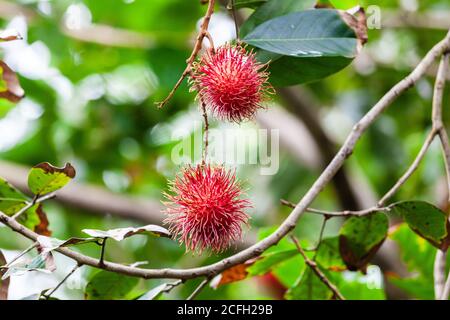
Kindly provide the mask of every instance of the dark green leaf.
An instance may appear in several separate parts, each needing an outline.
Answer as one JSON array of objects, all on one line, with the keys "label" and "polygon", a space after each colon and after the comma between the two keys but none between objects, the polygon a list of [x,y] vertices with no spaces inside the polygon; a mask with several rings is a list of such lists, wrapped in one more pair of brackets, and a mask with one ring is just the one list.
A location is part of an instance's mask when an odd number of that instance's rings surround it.
[{"label": "dark green leaf", "polygon": [[272,85],[279,87],[288,86],[316,81],[327,77],[341,70],[347,66],[352,62],[353,59],[341,57],[316,57],[298,58],[280,55],[262,50],[257,50],[257,58],[260,62],[265,63],[270,62],[268,71],[270,72],[270,81]]},{"label": "dark green leaf", "polygon": [[342,271],[346,269],[346,266],[339,252],[339,237],[334,237],[328,238],[323,239],[317,252],[316,258],[316,262],[320,264],[324,268],[333,271]]},{"label": "dark green leaf", "polygon": [[240,29],[240,35],[242,39],[257,26],[266,21],[276,17],[285,15],[289,13],[300,11],[313,8],[316,0],[285,0],[281,1],[277,0],[270,0],[260,6],[245,22]]},{"label": "dark green leaf", "polygon": [[387,216],[382,212],[378,212],[359,217],[355,216],[348,219],[343,225],[340,230],[339,237],[339,247],[342,258],[349,269],[353,271],[358,270],[364,271],[368,263],[373,256],[384,241],[387,236],[389,222]]},{"label": "dark green leaf", "polygon": [[267,51],[283,55],[295,57],[312,57],[335,56],[351,58],[356,56],[358,49],[358,40],[355,31],[344,20],[344,14],[335,10],[325,9],[319,10],[309,10],[291,13],[283,16],[274,18],[259,25],[252,32],[245,36],[243,40],[247,43]]},{"label": "dark green leaf", "polygon": [[56,167],[46,162],[45,163],[41,163],[33,167],[29,173],[28,180],[28,185],[30,189],[34,194],[39,195],[44,195],[55,191],[63,187],[68,183],[74,178],[76,173],[74,168],[68,163],[62,168]]},{"label": "dark green leaf", "polygon": [[393,210],[402,216],[411,229],[422,237],[426,239],[432,244],[438,248],[445,250],[450,246],[450,238],[449,234],[450,226],[447,214],[433,205],[423,201],[406,201],[397,203],[392,208]]},{"label": "dark green leaf", "polygon": [[101,271],[96,273],[88,283],[85,290],[85,298],[89,300],[116,300],[125,299],[128,295],[138,283],[139,279],[134,277],[129,277],[119,274],[105,271]]},{"label": "dark green leaf", "polygon": [[328,57],[306,58],[296,58],[270,53],[266,51],[258,51],[257,56],[258,60],[266,62],[268,57],[272,57],[271,63],[269,64],[270,80],[271,84],[277,87],[281,87],[312,82],[325,78],[341,70],[347,66],[352,62],[352,59],[340,57]]}]

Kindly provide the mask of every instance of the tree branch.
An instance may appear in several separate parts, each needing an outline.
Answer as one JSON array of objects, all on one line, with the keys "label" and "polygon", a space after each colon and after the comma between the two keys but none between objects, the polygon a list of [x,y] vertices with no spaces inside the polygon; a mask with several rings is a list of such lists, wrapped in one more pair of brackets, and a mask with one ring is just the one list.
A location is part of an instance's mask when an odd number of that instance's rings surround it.
[{"label": "tree branch", "polygon": [[208,7],[202,22],[199,33],[196,40],[193,50],[190,56],[186,62],[186,67],[181,76],[167,97],[162,101],[157,103],[159,109],[160,108],[164,107],[170,100],[174,95],[176,91],[186,77],[190,73],[192,69],[192,65],[194,62],[198,54],[202,47],[203,39],[208,36],[208,28],[211,17],[214,11],[215,0],[209,0]]},{"label": "tree branch", "polygon": [[446,279],[445,280],[445,276],[446,268],[445,270],[446,260],[446,252],[443,251],[438,249],[436,253],[436,255],[434,265],[434,272],[433,270],[434,278],[434,284],[435,300],[440,299],[440,298],[443,293],[444,288]]},{"label": "tree branch", "polygon": [[[424,75],[435,59],[450,49],[450,31],[446,37],[432,48],[414,70],[414,71],[388,91],[372,109],[356,124],[337,154],[289,215],[283,222],[276,231],[264,239],[244,250],[220,261],[206,266],[188,269],[142,269],[105,261],[103,265],[99,267],[98,260],[78,253],[66,248],[58,248],[56,251],[82,264],[123,274],[147,279],[152,278],[166,278],[189,279],[205,276],[211,277],[231,267],[244,262],[251,258],[258,256],[267,249],[277,243],[291,231],[295,228],[298,220],[309,206],[332,179],[336,172],[341,168],[345,161],[352,153],[358,141],[368,128],[397,97],[410,88]],[[36,242],[38,235],[4,214],[0,212],[0,221],[11,229]],[[450,279],[448,279],[449,287],[450,291]]]},{"label": "tree branch", "polygon": [[44,297],[48,300],[61,286],[61,285],[65,283],[69,277],[74,274],[76,270],[82,266],[81,264],[76,264],[74,268],[59,282],[55,288],[51,290],[48,294],[43,294]]},{"label": "tree branch", "polygon": [[[442,111],[443,98],[449,65],[449,54],[445,53],[441,59],[437,75],[434,89],[432,117],[433,125],[433,129],[439,134],[446,171],[447,181],[447,192],[450,197],[450,147],[447,133],[443,124]],[[435,259],[434,266],[434,283],[435,299],[448,299],[448,295],[445,297],[445,282],[446,262],[447,252],[438,249]],[[449,203],[450,199],[447,199],[447,203]]]}]

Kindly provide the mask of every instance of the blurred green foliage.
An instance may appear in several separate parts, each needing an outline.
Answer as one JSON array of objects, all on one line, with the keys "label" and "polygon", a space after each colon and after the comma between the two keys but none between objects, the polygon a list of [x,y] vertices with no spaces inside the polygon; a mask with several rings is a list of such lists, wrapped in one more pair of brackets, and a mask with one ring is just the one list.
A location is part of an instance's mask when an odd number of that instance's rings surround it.
[{"label": "blurred green foliage", "polygon": [[[147,197],[158,201],[162,199],[161,191],[166,189],[166,180],[174,176],[178,168],[169,160],[175,141],[171,141],[171,128],[190,121],[188,114],[201,121],[192,95],[184,82],[168,106],[159,111],[153,104],[167,95],[185,67],[185,59],[189,56],[195,34],[195,26],[205,10],[196,0],[59,0],[55,1],[19,0],[12,2],[33,15],[25,27],[22,67],[17,70],[27,97],[17,105],[0,100],[0,130],[6,142],[0,145],[0,158],[29,166],[45,161],[60,165],[69,160],[77,169],[77,181],[93,183],[117,192]],[[321,81],[306,85],[323,107],[319,110],[325,129],[340,143],[356,121],[397,82],[407,75],[420,58],[446,34],[445,30],[428,30],[406,27],[394,29],[369,30],[369,42],[363,51],[364,57],[338,73]],[[431,125],[430,118],[433,77],[428,77],[397,100],[361,140],[346,167],[366,183],[369,195],[381,196],[404,171],[419,149]],[[296,202],[310,186],[320,172],[300,163],[286,150],[280,150],[280,169],[276,175],[260,178],[257,166],[240,166],[237,173],[248,184],[250,197],[257,206],[251,211],[253,231],[280,223],[291,210],[279,206],[280,197]],[[213,256],[194,257],[172,240],[137,237],[119,243],[109,242],[106,259],[125,263],[148,261],[147,267],[190,267],[217,261],[221,257]],[[110,216],[97,216],[48,202],[46,207],[54,237],[62,239],[82,235],[81,229],[104,229],[136,225],[135,221],[126,221]],[[79,23],[100,24],[138,32],[149,40],[147,48],[129,48],[109,46],[77,39],[64,30],[64,19],[70,19],[73,14]],[[435,190],[444,177],[439,148],[434,144],[421,167],[396,196],[395,200],[422,199],[435,203],[441,200]],[[256,277],[214,289],[207,287],[198,297],[205,299],[251,299],[274,298],[273,287],[264,277]],[[347,288],[364,282],[362,274],[348,273],[339,276],[336,282],[344,281],[342,292],[353,298],[385,298],[379,287],[371,291],[366,284],[356,291]],[[303,271],[304,263],[298,255],[277,265],[273,272],[283,286],[292,285]],[[312,245],[317,238],[321,222],[320,217],[305,213],[296,231],[298,237]],[[23,249],[29,245],[27,241],[4,228],[0,228],[0,248],[12,250]],[[430,10],[450,10],[450,3],[446,0],[413,1],[419,12]],[[315,202],[313,206],[325,209],[338,209],[334,191],[329,187]],[[192,280],[172,291],[166,298],[184,298],[191,293],[200,280]],[[410,293],[412,285],[422,286],[420,297],[429,298],[432,293],[430,275],[425,273],[428,283],[405,283],[401,286]],[[135,297],[160,284],[160,280],[139,281],[131,295]],[[379,5],[383,9],[400,10],[400,0],[373,1],[365,0],[362,5]],[[326,227],[325,236],[336,236],[341,222],[333,219]],[[18,13],[15,17],[2,16],[1,25],[6,28],[12,22],[16,25],[24,25]],[[78,249],[84,253],[98,257],[99,251],[95,245],[86,245]],[[412,242],[406,245],[401,232],[394,237],[408,250],[414,250]],[[95,277],[93,269],[82,268],[85,279]],[[26,55],[31,46],[38,52],[33,59]],[[69,296],[79,296],[79,289],[64,292]],[[11,44],[3,44],[6,59]],[[7,125],[11,118],[18,123],[12,127]],[[450,102],[448,91],[445,96],[444,105]],[[278,244],[292,250],[291,243]],[[449,121],[449,113],[445,112],[445,123]],[[413,267],[425,267],[420,262]],[[227,10],[217,8],[225,15]],[[419,239],[413,234],[407,237]],[[335,1],[341,3],[354,1]]]}]

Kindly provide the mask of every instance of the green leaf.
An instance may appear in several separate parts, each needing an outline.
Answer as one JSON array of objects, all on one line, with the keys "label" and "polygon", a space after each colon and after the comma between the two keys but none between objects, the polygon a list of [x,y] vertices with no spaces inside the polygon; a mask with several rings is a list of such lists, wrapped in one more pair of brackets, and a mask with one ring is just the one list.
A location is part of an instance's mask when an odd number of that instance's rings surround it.
[{"label": "green leaf", "polygon": [[[0,269],[0,300],[7,300],[10,281],[9,278],[4,280],[1,279],[3,276],[6,270]],[[6,259],[3,254],[1,250],[0,251],[0,266],[6,265],[7,263]]]},{"label": "green leaf", "polygon": [[347,271],[343,272],[333,272],[328,275],[330,280],[339,290],[342,295],[348,300],[382,300],[386,299],[383,287],[382,271],[376,266],[368,266],[368,275],[363,275],[359,272],[351,272]]},{"label": "green leaf", "polygon": [[76,173],[74,168],[68,163],[62,168],[56,167],[46,162],[45,163],[41,163],[33,167],[29,173],[28,178],[28,185],[31,191],[36,195],[44,195],[55,191],[62,188],[74,178]]},{"label": "green leaf", "polygon": [[270,0],[260,6],[245,22],[240,28],[240,35],[242,39],[257,26],[266,21],[276,17],[282,16],[289,13],[294,12],[300,11],[313,8],[316,1],[314,0],[285,0],[281,1],[277,0]]},{"label": "green leaf", "polygon": [[20,85],[19,80],[15,72],[7,65],[2,61],[0,61],[0,97],[8,100],[12,102],[18,102],[24,97],[25,93]]},{"label": "green leaf", "polygon": [[10,216],[22,209],[26,204],[27,197],[22,193],[18,190],[12,186],[4,179],[0,178],[0,211],[4,212],[5,214]]},{"label": "green leaf", "polygon": [[278,264],[273,268],[272,273],[280,282],[283,285],[288,288],[292,286],[292,285],[299,277],[303,272],[306,267],[303,257],[301,255],[297,255],[292,258],[284,261]]},{"label": "green leaf", "polygon": [[251,8],[256,8],[268,1],[269,0],[235,0],[235,8],[237,9],[246,7]]},{"label": "green leaf", "polygon": [[[22,193],[11,185],[4,179],[0,178],[0,210],[9,216],[13,215],[27,205],[28,198]],[[50,231],[48,229],[48,221],[45,213],[42,208],[42,204],[36,204],[25,212],[19,217],[18,222],[22,224],[26,227],[40,234],[49,235]]]},{"label": "green leaf", "polygon": [[268,70],[270,73],[270,81],[273,86],[280,87],[288,86],[313,82],[327,77],[341,70],[349,65],[352,61],[352,59],[341,57],[326,57],[304,58],[297,58],[275,54],[261,50],[257,54],[257,58],[260,62],[265,63],[271,60]]},{"label": "green leaf", "polygon": [[388,280],[397,287],[399,288],[415,299],[426,300],[434,300],[434,295],[433,280],[424,279],[423,277],[409,278],[401,278],[392,275],[388,275]]},{"label": "green leaf", "polygon": [[296,282],[293,287],[288,290],[285,297],[290,300],[327,300],[332,299],[333,293],[318,277],[312,270],[308,266]]},{"label": "green leaf", "polygon": [[388,274],[388,280],[396,286],[404,291],[413,298],[422,299],[434,299],[434,288],[433,283],[434,279],[433,272],[433,268],[435,257],[437,250],[426,240],[418,235],[410,229],[406,223],[401,223],[390,236],[397,244],[400,250],[401,258],[411,275],[407,278],[398,276],[394,274]]},{"label": "green leaf", "polygon": [[101,230],[87,229],[81,230],[85,233],[92,237],[97,238],[111,238],[117,241],[121,241],[129,237],[139,234],[145,234],[154,236],[159,237],[170,237],[170,232],[166,229],[160,226],[150,224],[145,226],[133,228],[133,227],[120,228],[108,230]]},{"label": "green leaf", "polygon": [[[276,245],[272,246],[265,251],[264,254],[273,253],[274,253],[287,250],[296,249],[296,247],[292,241],[290,241],[286,238],[282,238]],[[261,228],[258,233],[258,240],[260,241],[264,239],[270,235],[277,230],[278,226],[273,226],[269,227]]]},{"label": "green leaf", "polygon": [[330,1],[335,8],[339,9],[343,9],[343,10],[352,8],[359,5],[360,0],[330,0]]},{"label": "green leaf", "polygon": [[292,250],[287,250],[269,253],[264,255],[259,259],[250,267],[247,270],[250,276],[254,276],[259,275],[263,275],[270,271],[275,266],[280,263],[289,259],[299,254],[297,249],[290,249]]},{"label": "green leaf", "polygon": [[339,252],[339,237],[334,237],[328,238],[323,239],[317,252],[316,258],[316,262],[320,264],[324,268],[333,271],[341,271],[346,270],[346,266]]},{"label": "green leaf", "polygon": [[139,278],[125,276],[120,274],[105,271],[101,271],[96,273],[88,283],[85,290],[85,298],[89,300],[114,300],[125,299],[127,296],[139,282]]},{"label": "green leaf", "polygon": [[[291,13],[283,16],[274,18],[259,25],[250,33],[244,37],[243,41],[249,44],[267,51],[283,55],[295,57],[312,57],[337,56],[351,58],[356,57],[358,46],[358,40],[355,31],[344,21],[344,14],[335,10],[327,9],[322,9],[318,10],[309,10]],[[347,14],[345,18],[349,18]]]},{"label": "green leaf", "polygon": [[433,205],[423,201],[405,201],[394,204],[392,208],[396,213],[400,214],[412,230],[427,240],[433,245],[438,248],[445,250],[450,246],[450,237],[449,235],[450,225],[447,214]]},{"label": "green leaf", "polygon": [[435,255],[437,250],[427,241],[419,236],[410,229],[406,223],[401,223],[390,236],[398,245],[400,250],[402,260],[406,265],[410,273],[418,273],[431,279],[433,276],[433,268]]},{"label": "green leaf", "polygon": [[348,219],[343,225],[340,230],[339,237],[339,248],[342,257],[349,270],[353,271],[360,270],[364,271],[368,263],[373,256],[384,241],[387,236],[389,223],[388,218],[384,212],[376,212],[360,217],[354,216]]}]

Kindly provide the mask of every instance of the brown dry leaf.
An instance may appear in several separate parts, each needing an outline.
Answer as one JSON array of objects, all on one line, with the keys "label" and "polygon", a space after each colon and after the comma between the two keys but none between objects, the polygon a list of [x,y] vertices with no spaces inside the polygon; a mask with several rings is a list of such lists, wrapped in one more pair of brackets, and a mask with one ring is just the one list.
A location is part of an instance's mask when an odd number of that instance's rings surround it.
[{"label": "brown dry leaf", "polygon": [[70,178],[74,178],[76,174],[75,168],[69,163],[66,163],[64,167],[60,168],[61,167],[56,167],[47,162],[44,162],[34,166],[33,168],[38,168],[42,169],[45,173],[51,174],[58,173],[62,173],[69,177]]},{"label": "brown dry leaf", "polygon": [[39,224],[35,226],[34,231],[35,232],[40,235],[46,236],[50,237],[52,233],[48,228],[49,226],[49,222],[46,214],[43,210],[42,208],[42,204],[40,204],[36,210],[36,212],[39,218],[40,223]]},{"label": "brown dry leaf", "polygon": [[223,285],[243,280],[247,277],[248,273],[247,269],[255,263],[260,257],[251,259],[241,264],[239,264],[228,269],[227,269],[220,274],[215,277],[211,282],[210,286],[215,289]]},{"label": "brown dry leaf", "polygon": [[1,76],[0,82],[4,82],[3,85],[5,88],[0,93],[0,98],[4,98],[12,102],[18,102],[24,97],[25,93],[20,84],[17,76],[15,72],[10,68],[4,62],[0,60]]},{"label": "brown dry leaf", "polygon": [[6,30],[0,31],[0,42],[7,42],[17,40],[21,40],[23,39],[21,35],[18,32],[18,31],[12,29],[8,29]]},{"label": "brown dry leaf", "polygon": [[363,46],[368,42],[368,37],[367,18],[364,9],[360,7],[356,14],[354,15],[344,11],[339,11],[342,18],[347,25],[354,30],[358,40],[357,52],[360,52]]}]

